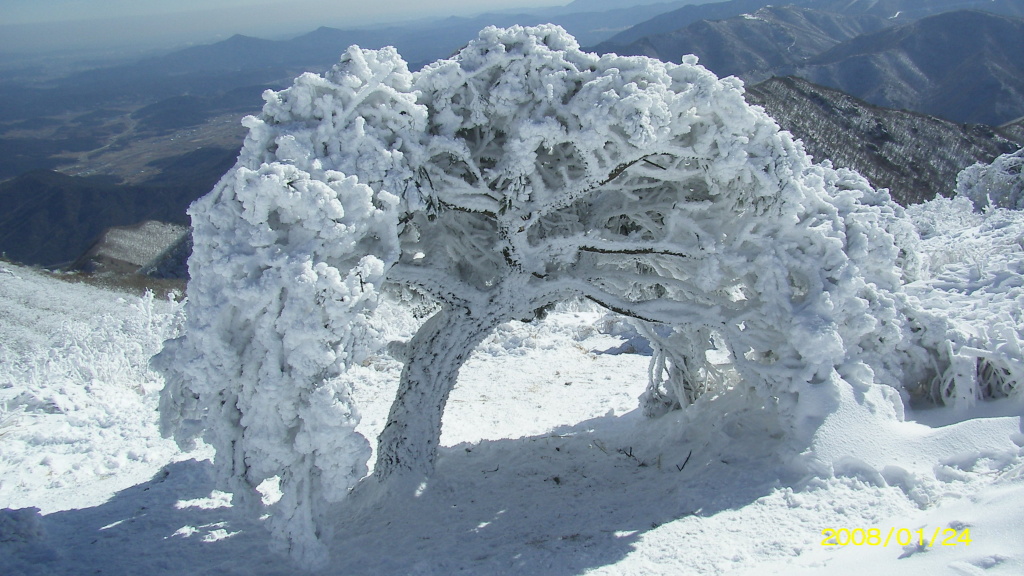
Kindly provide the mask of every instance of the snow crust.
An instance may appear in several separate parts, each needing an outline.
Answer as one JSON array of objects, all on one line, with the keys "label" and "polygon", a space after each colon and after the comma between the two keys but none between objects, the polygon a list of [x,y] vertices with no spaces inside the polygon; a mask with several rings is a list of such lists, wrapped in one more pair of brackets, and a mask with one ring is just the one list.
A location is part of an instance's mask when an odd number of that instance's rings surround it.
[{"label": "snow crust", "polygon": [[162,251],[177,241],[188,231],[186,227],[155,221],[146,221],[132,227],[114,227],[108,230],[97,246],[90,250],[89,257],[106,259],[124,262],[137,267],[143,267],[160,255]]}]

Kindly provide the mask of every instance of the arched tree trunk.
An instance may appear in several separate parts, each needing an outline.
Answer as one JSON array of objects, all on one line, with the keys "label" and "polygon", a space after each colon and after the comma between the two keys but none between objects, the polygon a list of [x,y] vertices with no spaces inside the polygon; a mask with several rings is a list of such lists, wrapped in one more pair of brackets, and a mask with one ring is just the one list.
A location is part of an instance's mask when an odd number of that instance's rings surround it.
[{"label": "arched tree trunk", "polygon": [[441,419],[450,392],[456,383],[458,372],[475,347],[487,337],[498,325],[510,319],[507,314],[490,310],[480,313],[464,308],[445,307],[426,322],[408,344],[408,353],[396,397],[391,409],[387,423],[378,440],[378,451],[375,473],[378,479],[386,479],[397,472],[424,475],[432,474],[441,432]]}]

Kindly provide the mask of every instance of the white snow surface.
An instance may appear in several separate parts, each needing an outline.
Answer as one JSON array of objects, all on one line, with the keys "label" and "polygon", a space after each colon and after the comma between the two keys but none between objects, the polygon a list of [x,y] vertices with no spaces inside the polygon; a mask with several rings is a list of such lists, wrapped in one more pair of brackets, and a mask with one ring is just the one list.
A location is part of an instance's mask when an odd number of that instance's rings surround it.
[{"label": "white snow surface", "polygon": [[[745,399],[728,391],[700,398],[692,407],[651,420],[640,415],[636,398],[644,391],[650,351],[627,324],[586,307],[564,305],[541,322],[506,324],[480,346],[463,368],[444,416],[441,450],[435,475],[407,497],[380,496],[368,482],[331,512],[330,563],[320,574],[488,574],[601,575],[774,574],[1019,574],[1024,572],[1024,399],[1021,394],[942,409],[908,402],[905,422],[876,414],[894,409],[892,399],[853,389],[820,429],[812,451],[819,465],[793,470],[776,459],[785,437]],[[0,575],[91,574],[302,574],[285,556],[271,551],[268,529],[231,504],[231,495],[214,489],[209,448],[186,454],[159,435],[156,411],[159,376],[148,368],[148,358],[180,328],[180,305],[158,298],[138,298],[65,281],[27,268],[0,265]],[[921,245],[931,265],[929,278],[909,286],[912,296],[949,315],[963,329],[978,329],[980,318],[1020,332],[1023,214],[1004,210],[977,215],[963,202],[940,201],[909,211],[925,234]],[[383,426],[402,365],[381,354],[351,369],[352,399],[362,414],[357,432],[373,439]],[[823,546],[825,529],[878,529],[881,540],[893,529],[889,545]],[[969,529],[970,543],[932,543],[934,533]],[[924,535],[925,545],[896,543],[901,531]],[[394,327],[412,329],[411,319],[395,316]]]}]

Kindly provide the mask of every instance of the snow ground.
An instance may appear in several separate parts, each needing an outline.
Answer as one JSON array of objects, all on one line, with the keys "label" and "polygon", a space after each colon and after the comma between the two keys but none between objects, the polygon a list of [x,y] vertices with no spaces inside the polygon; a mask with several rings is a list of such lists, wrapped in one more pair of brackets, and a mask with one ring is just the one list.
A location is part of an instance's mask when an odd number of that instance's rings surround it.
[{"label": "snow ground", "polygon": [[[828,422],[815,442],[832,467],[814,476],[795,474],[779,461],[779,436],[730,393],[704,400],[706,409],[646,421],[634,408],[647,378],[645,346],[598,312],[564,308],[537,325],[506,325],[479,348],[465,367],[447,408],[436,475],[409,495],[378,497],[370,485],[341,506],[331,543],[332,564],[323,574],[540,574],[544,575],[833,574],[1024,574],[1024,395],[958,409],[907,410],[907,421],[875,426],[866,401],[852,401]],[[141,299],[59,280],[29,269],[0,263],[0,509],[0,575],[141,574],[213,574],[268,575],[302,573],[269,547],[269,537],[259,522],[237,512],[209,480],[209,451],[184,454],[157,433],[158,378],[146,362],[175,328],[178,305],[156,299]],[[1011,221],[969,222],[956,231],[961,247],[982,242],[984,259],[974,247],[959,254],[934,235],[925,244],[945,261],[933,284],[914,287],[919,295],[944,299],[965,318],[977,318],[990,305],[1002,315],[1020,314],[1021,218]],[[373,439],[384,424],[400,366],[388,357],[377,357],[359,370],[354,395],[362,412],[361,433]],[[970,529],[971,544],[822,546],[824,529],[922,531],[926,539],[948,527]]]}]

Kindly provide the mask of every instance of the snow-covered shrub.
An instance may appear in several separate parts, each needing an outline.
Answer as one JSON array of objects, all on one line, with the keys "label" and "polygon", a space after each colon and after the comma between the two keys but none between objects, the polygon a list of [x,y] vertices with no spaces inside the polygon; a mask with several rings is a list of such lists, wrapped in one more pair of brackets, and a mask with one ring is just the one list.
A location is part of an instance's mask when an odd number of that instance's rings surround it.
[{"label": "snow-covered shrub", "polygon": [[160,375],[150,369],[148,360],[163,347],[165,339],[176,336],[181,322],[181,306],[172,301],[164,308],[150,291],[142,297],[126,301],[125,309],[118,314],[105,314],[91,322],[69,319],[41,346],[37,344],[25,350],[0,350],[0,362],[6,369],[0,375],[0,387],[22,391],[22,401],[29,410],[44,409],[47,404],[53,404],[53,409],[59,409],[66,399],[57,400],[45,397],[60,383],[84,395],[91,386],[122,390],[127,387],[140,394],[155,391],[160,384]]},{"label": "snow-covered shrub", "polygon": [[121,484],[105,480],[112,476],[137,477],[151,472],[175,453],[174,445],[159,437],[155,427],[157,394],[164,383],[160,374],[149,367],[149,359],[164,346],[164,341],[177,335],[181,319],[181,305],[152,295],[113,297],[110,292],[80,283],[69,283],[42,272],[16,267],[17,274],[0,280],[0,396],[0,500],[20,507],[33,492],[69,490],[88,499],[95,492],[87,486],[100,478],[112,491]]},{"label": "snow-covered shrub", "polygon": [[911,208],[909,212],[922,237],[921,250],[928,262],[927,279],[908,288],[916,300],[913,322],[922,346],[927,350],[933,367],[912,391],[922,394],[939,403],[967,408],[979,400],[1009,396],[1022,388],[1024,377],[1024,320],[1021,316],[1020,303],[1024,298],[1024,216],[1019,212],[1024,206],[1024,150],[997,158],[991,165],[976,164],[962,171],[957,179],[957,196],[953,199],[937,199]]},{"label": "snow-covered shrub", "polygon": [[217,468],[230,490],[260,507],[257,486],[276,478],[283,495],[272,510],[271,526],[298,557],[322,562],[323,512],[366,472],[367,442],[353,431],[357,416],[346,392],[345,372],[366,353],[385,347],[372,315],[380,298],[403,291],[434,300],[437,310],[408,341],[387,343],[387,351],[405,363],[396,400],[378,441],[377,478],[430,474],[439,442],[443,409],[460,368],[474,348],[505,321],[535,319],[559,302],[583,298],[630,318],[652,342],[651,384],[642,401],[650,414],[685,405],[726,382],[707,359],[710,348],[729,354],[746,390],[796,437],[806,439],[835,405],[843,379],[863,388],[878,383],[898,386],[922,360],[907,317],[902,284],[920,275],[916,234],[898,206],[856,173],[813,164],[802,148],[760,109],[746,105],[738,79],[719,79],[691,58],[678,65],[646,58],[588,55],[559,27],[486,29],[459,53],[412,73],[394,50],[349,50],[325,77],[304,73],[284,92],[267,92],[263,114],[245,119],[250,132],[237,164],[209,195],[192,206],[195,247],[190,263],[187,331],[156,360],[168,377],[161,407],[165,429],[186,444],[202,431],[217,450]]},{"label": "snow-covered shrub", "polygon": [[1024,389],[1024,318],[1020,309],[1024,298],[1024,213],[996,208],[978,214],[964,197],[952,199],[938,199],[908,209],[914,222],[925,231],[920,249],[930,262],[929,277],[908,286],[907,290],[915,302],[912,322],[932,368],[910,390],[936,402],[961,408],[969,407],[979,400],[1009,396]]},{"label": "snow-covered shrub", "polygon": [[961,171],[957,178],[956,187],[957,196],[969,198],[977,211],[982,211],[991,207],[1018,210],[1024,210],[1024,147],[1013,154],[1002,154],[990,164],[977,163]]}]

